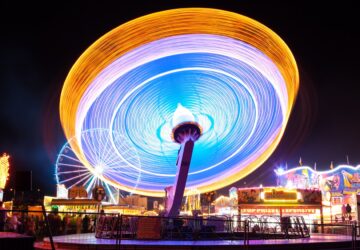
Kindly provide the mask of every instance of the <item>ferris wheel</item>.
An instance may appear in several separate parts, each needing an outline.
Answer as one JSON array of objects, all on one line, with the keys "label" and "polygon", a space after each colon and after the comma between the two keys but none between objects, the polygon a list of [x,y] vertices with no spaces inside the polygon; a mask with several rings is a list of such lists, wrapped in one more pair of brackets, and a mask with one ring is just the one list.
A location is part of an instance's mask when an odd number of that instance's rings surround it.
[{"label": "ferris wheel", "polygon": [[[106,201],[117,205],[120,190],[111,184],[111,179],[115,176],[118,178],[130,177],[135,180],[131,191],[135,191],[141,178],[141,171],[131,168],[128,163],[123,159],[131,159],[131,164],[135,164],[140,170],[140,160],[136,150],[128,140],[123,136],[115,132],[108,129],[93,129],[83,131],[79,137],[73,137],[63,145],[58,155],[55,166],[55,172],[57,184],[64,184],[67,189],[76,186],[84,186],[90,198],[92,197],[92,191],[95,186],[103,186],[106,192]],[[78,140],[84,148],[83,153],[84,153],[85,161],[78,158],[71,146],[73,140]],[[122,154],[122,158],[114,153],[114,141],[118,149]]]}]

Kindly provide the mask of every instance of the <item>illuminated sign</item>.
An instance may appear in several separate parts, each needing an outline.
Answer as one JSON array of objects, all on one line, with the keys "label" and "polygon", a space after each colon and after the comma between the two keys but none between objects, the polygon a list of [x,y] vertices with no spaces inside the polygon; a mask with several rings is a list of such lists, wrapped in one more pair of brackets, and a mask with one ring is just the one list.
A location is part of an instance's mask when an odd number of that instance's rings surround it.
[{"label": "illuminated sign", "polygon": [[261,215],[270,214],[278,214],[280,213],[280,209],[276,208],[242,208],[241,211],[242,214],[263,214]]},{"label": "illuminated sign", "polygon": [[295,214],[293,215],[302,214],[314,214],[316,213],[316,209],[312,208],[283,208],[282,211],[283,214]]},{"label": "illuminated sign", "polygon": [[297,202],[297,191],[289,191],[273,189],[270,191],[265,191],[264,194],[264,201],[267,202]]},{"label": "illuminated sign", "polygon": [[261,202],[260,197],[260,189],[252,188],[254,189],[239,189],[238,192],[238,202],[239,204],[246,203],[244,204],[255,203],[259,203]]},{"label": "illuminated sign", "polygon": [[328,192],[336,192],[340,193],[347,192],[351,192],[353,193],[360,189],[360,165],[355,166],[345,165],[340,165],[335,168],[325,171],[317,171],[310,167],[306,166],[298,167],[285,171],[277,171],[278,177],[279,185],[284,186],[290,186],[298,188],[307,189],[320,189],[323,193]]},{"label": "illuminated sign", "polygon": [[[242,208],[241,211],[242,214],[251,214],[257,215],[261,214],[262,215],[273,215],[280,214],[280,208]],[[314,208],[282,208],[281,210],[283,215],[286,214],[288,215],[291,214],[295,215],[300,214],[316,214],[316,209]]]},{"label": "illuminated sign", "polygon": [[80,198],[87,198],[88,196],[86,189],[82,186],[75,186],[71,188],[68,191],[68,197],[69,199]]},{"label": "illuminated sign", "polygon": [[299,202],[309,204],[321,204],[322,199],[322,195],[320,190],[308,189],[304,189],[306,190],[298,190],[299,194],[299,198],[298,196],[299,200],[300,198]]}]

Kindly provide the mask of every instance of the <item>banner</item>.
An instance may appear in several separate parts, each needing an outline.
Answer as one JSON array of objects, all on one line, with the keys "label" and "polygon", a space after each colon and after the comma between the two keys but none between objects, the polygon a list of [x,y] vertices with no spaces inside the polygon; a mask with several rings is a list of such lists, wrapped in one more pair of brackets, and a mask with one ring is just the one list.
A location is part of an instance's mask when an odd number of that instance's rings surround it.
[{"label": "banner", "polygon": [[238,203],[240,204],[245,203],[243,204],[254,203],[259,203],[261,202],[260,197],[260,189],[239,189],[238,192]]}]

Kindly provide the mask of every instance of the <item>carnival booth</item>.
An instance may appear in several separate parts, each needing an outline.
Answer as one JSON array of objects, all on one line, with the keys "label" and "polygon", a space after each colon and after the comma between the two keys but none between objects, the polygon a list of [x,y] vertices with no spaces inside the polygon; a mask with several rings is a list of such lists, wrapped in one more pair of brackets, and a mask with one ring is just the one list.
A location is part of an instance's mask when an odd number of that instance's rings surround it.
[{"label": "carnival booth", "polygon": [[112,204],[108,202],[104,202],[103,199],[105,195],[104,189],[100,186],[93,189],[91,198],[89,198],[89,195],[84,187],[80,186],[75,186],[67,190],[58,187],[57,197],[53,197],[47,196],[44,197],[44,205],[47,211],[57,210],[58,212],[67,213],[81,212],[86,213],[99,213],[101,209],[106,213],[136,215],[140,215],[146,211],[147,207],[147,198],[140,197],[135,195],[126,197],[121,199],[119,204]]},{"label": "carnival booth", "polygon": [[221,215],[230,216],[231,214],[231,202],[230,197],[227,197],[222,195],[215,199],[214,203],[215,207],[215,214],[217,215]]},{"label": "carnival booth", "polygon": [[238,220],[241,221],[246,219],[264,221],[271,221],[278,222],[282,217],[301,216],[306,224],[321,223],[323,220],[323,216],[321,198],[321,191],[314,189],[303,189],[271,187],[256,187],[252,188],[238,188]]},{"label": "carnival booth", "polygon": [[358,213],[357,196],[360,192],[360,164],[356,167],[345,165],[341,165],[327,171],[317,171],[307,166],[297,167],[289,170],[285,170],[280,168],[275,171],[278,177],[278,185],[287,188],[300,188],[304,189],[315,188],[320,190],[322,194],[322,202],[325,222],[338,223],[350,222],[359,219]]}]

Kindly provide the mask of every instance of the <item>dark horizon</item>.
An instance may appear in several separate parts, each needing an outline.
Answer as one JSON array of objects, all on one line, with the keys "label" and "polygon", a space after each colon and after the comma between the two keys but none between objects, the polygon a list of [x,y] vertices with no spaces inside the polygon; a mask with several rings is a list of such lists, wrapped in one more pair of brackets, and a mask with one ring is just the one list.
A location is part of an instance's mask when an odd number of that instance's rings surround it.
[{"label": "dark horizon", "polygon": [[[11,171],[20,170],[33,170],[33,189],[39,188],[49,195],[55,193],[55,185],[54,166],[57,154],[66,141],[60,124],[58,108],[62,85],[70,69],[77,59],[91,44],[108,31],[130,20],[152,12],[181,7],[208,7],[228,10],[253,18],[270,28],[282,38],[292,51],[297,62],[300,74],[300,90],[284,136],[275,152],[261,167],[245,178],[232,185],[237,186],[266,185],[275,184],[273,168],[287,163],[289,167],[297,166],[300,156],[304,165],[313,166],[316,161],[318,170],[328,169],[332,160],[335,166],[346,162],[347,155],[351,165],[360,164],[360,121],[357,85],[357,71],[360,65],[359,58],[360,31],[356,23],[357,13],[354,3],[350,1],[339,4],[328,3],[319,6],[308,3],[281,2],[239,1],[229,1],[208,3],[204,1],[159,1],[145,4],[135,1],[124,4],[113,2],[89,2],[68,4],[63,2],[21,4],[17,2],[3,1],[0,6],[5,14],[1,16],[2,34],[0,55],[1,67],[0,81],[2,89],[0,98],[1,112],[0,153],[7,152],[11,157]],[[223,194],[229,187],[220,190]]]}]

